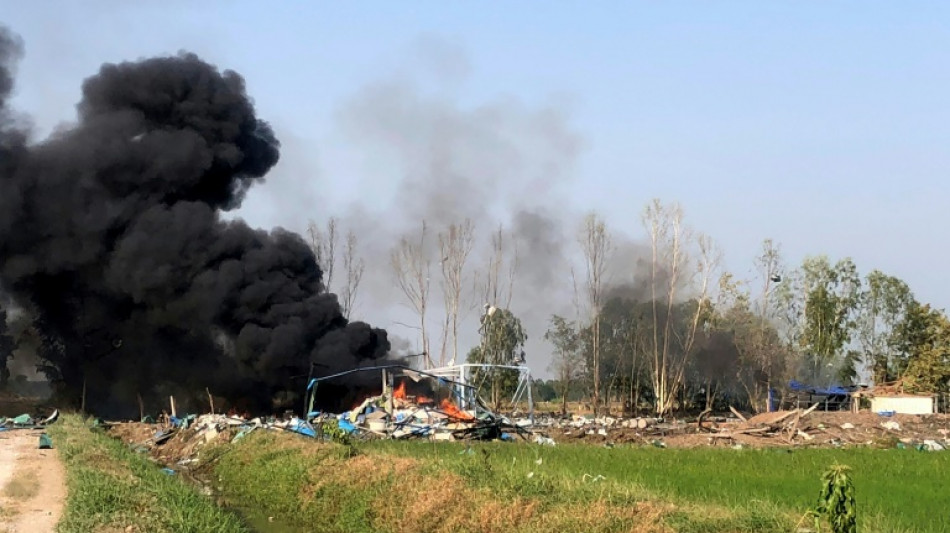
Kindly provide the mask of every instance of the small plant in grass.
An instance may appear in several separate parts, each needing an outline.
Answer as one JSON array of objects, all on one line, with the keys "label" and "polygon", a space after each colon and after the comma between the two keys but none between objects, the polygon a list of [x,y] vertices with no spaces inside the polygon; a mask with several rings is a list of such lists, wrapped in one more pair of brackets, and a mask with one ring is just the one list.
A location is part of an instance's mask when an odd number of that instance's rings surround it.
[{"label": "small plant in grass", "polygon": [[318,426],[318,434],[330,441],[342,445],[340,456],[341,459],[347,459],[358,455],[358,451],[352,438],[344,429],[339,426],[338,420],[334,419],[329,419],[321,422]]},{"label": "small plant in grass", "polygon": [[820,531],[820,522],[822,517],[826,517],[830,524],[832,533],[856,533],[856,510],[854,485],[850,475],[851,467],[835,464],[826,471],[822,478],[822,485],[817,504],[815,509],[805,515],[814,517],[816,530]]}]

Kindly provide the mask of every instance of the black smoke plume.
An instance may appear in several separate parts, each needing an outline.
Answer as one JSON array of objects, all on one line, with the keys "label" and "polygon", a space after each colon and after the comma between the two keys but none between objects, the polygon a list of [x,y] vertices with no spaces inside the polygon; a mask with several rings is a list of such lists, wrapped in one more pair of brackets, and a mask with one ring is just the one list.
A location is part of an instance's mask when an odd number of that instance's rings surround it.
[{"label": "black smoke plume", "polygon": [[8,333],[7,318],[7,311],[0,306],[0,392],[4,388],[10,376],[10,372],[7,366],[7,361],[11,355],[16,346],[14,340]]},{"label": "black smoke plume", "polygon": [[222,221],[221,212],[238,208],[250,186],[260,181],[279,159],[279,144],[269,126],[257,118],[240,75],[218,69],[191,54],[106,65],[83,83],[77,124],[39,143],[29,144],[4,113],[12,85],[11,64],[21,51],[16,38],[0,32],[0,252],[0,287],[35,318],[35,327],[43,339],[41,360],[60,397],[85,405],[87,410],[107,414],[138,414],[138,395],[154,410],[172,394],[183,408],[202,408],[187,402],[207,397],[204,390],[236,401],[237,408],[262,411],[296,406],[309,376],[348,368],[389,353],[386,331],[344,319],[335,296],[325,291],[314,255],[300,236],[281,229],[266,232],[237,221]]}]

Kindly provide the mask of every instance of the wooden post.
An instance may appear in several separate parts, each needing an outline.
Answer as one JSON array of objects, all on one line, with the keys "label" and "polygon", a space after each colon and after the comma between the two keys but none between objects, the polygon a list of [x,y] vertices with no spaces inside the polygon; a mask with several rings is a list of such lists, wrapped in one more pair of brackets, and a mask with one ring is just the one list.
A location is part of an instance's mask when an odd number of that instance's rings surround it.
[{"label": "wooden post", "polygon": [[395,421],[394,404],[394,378],[393,374],[387,371],[386,374],[386,383],[388,398],[388,409],[392,420]]},{"label": "wooden post", "polygon": [[144,404],[142,398],[140,394],[137,394],[137,397],[140,410],[140,417],[139,421],[141,422],[144,421]]},{"label": "wooden post", "polygon": [[174,396],[170,396],[170,400],[171,416],[177,418],[175,402]]},{"label": "wooden post", "polygon": [[208,395],[211,411],[211,415],[215,414],[215,410],[214,406],[213,397],[208,387],[206,387],[206,391]]}]

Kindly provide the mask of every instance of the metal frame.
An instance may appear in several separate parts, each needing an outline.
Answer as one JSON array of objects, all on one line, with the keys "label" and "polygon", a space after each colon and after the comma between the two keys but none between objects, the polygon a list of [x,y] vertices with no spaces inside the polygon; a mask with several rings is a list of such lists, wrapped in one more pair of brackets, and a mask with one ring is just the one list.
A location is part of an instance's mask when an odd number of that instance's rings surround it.
[{"label": "metal frame", "polygon": [[427,370],[430,375],[437,376],[450,382],[456,387],[456,395],[459,399],[459,407],[464,410],[473,410],[478,403],[477,398],[477,391],[470,381],[471,374],[470,370],[476,368],[491,368],[515,370],[519,371],[519,381],[515,392],[510,403],[516,403],[523,398],[527,398],[529,419],[534,425],[534,410],[531,377],[531,371],[529,367],[522,365],[511,365],[466,363],[464,364],[446,366]]},{"label": "metal frame", "polygon": [[[383,388],[383,394],[390,394],[389,407],[391,413],[393,409],[391,393],[394,385],[393,381],[398,371],[409,378],[413,374],[424,376],[435,380],[443,385],[449,386],[456,397],[460,409],[473,411],[476,418],[479,412],[492,413],[479,399],[475,387],[467,383],[459,382],[429,370],[418,370],[403,364],[390,364],[356,368],[320,377],[311,377],[306,388],[304,417],[308,419],[313,410],[313,405],[317,387],[320,382],[355,373],[379,370],[382,374]],[[493,366],[491,365],[475,365],[479,366]]]}]

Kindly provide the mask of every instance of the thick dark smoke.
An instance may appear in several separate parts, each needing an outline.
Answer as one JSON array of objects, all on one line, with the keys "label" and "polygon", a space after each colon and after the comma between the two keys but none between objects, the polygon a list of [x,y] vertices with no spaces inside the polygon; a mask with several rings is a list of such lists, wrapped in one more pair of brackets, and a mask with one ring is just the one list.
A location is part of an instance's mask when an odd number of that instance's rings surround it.
[{"label": "thick dark smoke", "polygon": [[[43,340],[44,369],[63,397],[78,402],[85,390],[86,409],[102,412],[138,413],[137,394],[152,404],[172,393],[181,404],[209,388],[215,395],[242,400],[242,409],[261,410],[286,407],[304,387],[313,362],[320,373],[352,367],[365,360],[384,357],[390,348],[385,331],[343,319],[336,297],[325,292],[313,253],[300,236],[280,229],[270,232],[254,229],[239,221],[223,222],[219,213],[239,207],[246,193],[278,161],[278,143],[268,125],[257,118],[241,77],[232,71],[220,72],[191,53],[130,63],[104,65],[98,74],[84,81],[77,125],[39,144],[25,147],[22,134],[3,121],[0,166],[0,284],[19,305],[31,311]],[[4,106],[13,84],[9,66],[19,48],[6,32],[0,38],[0,106]]]},{"label": "thick dark smoke", "polygon": [[0,391],[5,386],[10,376],[10,372],[7,365],[7,361],[15,348],[15,343],[13,338],[9,335],[7,323],[7,311],[0,306]]}]

